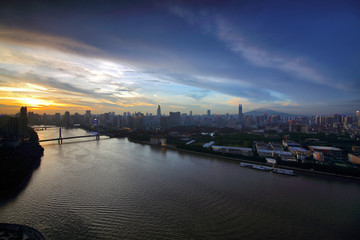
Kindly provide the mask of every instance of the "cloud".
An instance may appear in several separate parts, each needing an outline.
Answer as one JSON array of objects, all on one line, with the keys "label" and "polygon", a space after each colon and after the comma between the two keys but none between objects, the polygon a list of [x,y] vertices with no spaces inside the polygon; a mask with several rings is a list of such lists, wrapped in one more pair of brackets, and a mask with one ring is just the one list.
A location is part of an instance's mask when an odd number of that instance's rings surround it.
[{"label": "cloud", "polygon": [[261,68],[260,72],[264,72],[265,69],[275,70],[288,75],[288,78],[302,80],[312,83],[323,85],[329,87],[347,91],[352,91],[351,87],[343,83],[330,78],[320,71],[312,66],[308,59],[304,56],[298,55],[293,56],[289,55],[284,55],[271,51],[271,49],[262,47],[250,41],[250,36],[247,36],[241,32],[241,24],[236,24],[220,10],[213,9],[209,12],[204,6],[203,10],[187,8],[179,5],[169,6],[169,12],[183,19],[193,25],[197,26],[208,34],[213,35],[225,44],[230,51],[240,56],[249,63],[258,68]]},{"label": "cloud", "polygon": [[36,47],[36,46],[52,48],[57,50],[62,51],[73,53],[81,53],[85,55],[105,55],[105,53],[99,49],[89,45],[67,38],[62,37],[43,34],[39,32],[30,31],[22,30],[24,29],[8,28],[0,25],[0,41],[12,44],[28,47]]},{"label": "cloud", "polygon": [[[222,17],[216,17],[217,34],[218,38],[223,41],[229,46],[230,50],[234,52],[239,54],[253,64],[257,66],[262,67],[276,69],[281,71],[286,72],[303,79],[314,83],[327,85],[331,84],[331,80],[320,73],[316,70],[307,65],[304,59],[300,57],[296,57],[292,58],[273,53],[258,46],[248,43],[246,37],[242,36],[234,26]],[[337,85],[337,87],[342,87],[342,85]]]},{"label": "cloud", "polygon": [[196,22],[197,18],[195,14],[192,11],[185,8],[181,7],[177,5],[170,5],[169,8],[170,13],[171,13],[178,16],[179,17],[184,19],[188,21],[189,23],[194,24]]},{"label": "cloud", "polygon": [[201,89],[203,90],[193,90],[190,92],[185,94],[185,95],[190,97],[196,100],[197,101],[199,101],[208,95],[210,91],[205,89]]},{"label": "cloud", "polygon": [[[0,88],[0,96],[4,104],[10,105],[19,104],[21,101],[26,103],[30,106],[47,107],[51,104],[54,108],[65,107],[72,107],[76,106],[83,109],[87,107],[100,105],[109,106],[133,107],[136,106],[153,106],[152,100],[141,94],[143,80],[139,80],[133,81],[132,79],[145,76],[144,74],[136,73],[136,69],[130,67],[110,59],[105,59],[98,56],[83,56],[70,51],[66,52],[59,51],[59,48],[53,45],[42,44],[37,45],[37,40],[29,44],[21,40],[11,41],[15,36],[7,34],[10,37],[4,41],[4,32],[0,39],[0,45],[6,45],[6,57],[0,57],[0,76],[3,87]],[[45,42],[49,41],[60,42],[68,48],[67,43],[71,43],[74,46],[73,42],[53,37],[45,37]],[[32,38],[33,34],[21,38],[25,39]],[[52,101],[45,99],[52,99]]]}]

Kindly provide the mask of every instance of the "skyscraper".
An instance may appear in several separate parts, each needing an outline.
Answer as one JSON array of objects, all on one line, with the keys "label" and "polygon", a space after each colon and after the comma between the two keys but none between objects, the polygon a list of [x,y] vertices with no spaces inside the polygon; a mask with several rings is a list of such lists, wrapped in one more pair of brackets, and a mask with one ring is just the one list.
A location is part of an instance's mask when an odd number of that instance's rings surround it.
[{"label": "skyscraper", "polygon": [[66,111],[64,115],[64,125],[66,128],[70,127],[70,115],[69,111]]},{"label": "skyscraper", "polygon": [[160,117],[161,115],[161,110],[160,105],[158,105],[157,110],[157,116]]},{"label": "skyscraper", "polygon": [[27,134],[27,126],[28,122],[27,113],[27,107],[21,107],[20,111],[19,122],[19,132],[20,136],[25,137]]},{"label": "skyscraper", "polygon": [[243,121],[244,117],[243,116],[242,108],[242,104],[239,104],[238,115],[239,120],[242,121]]},{"label": "skyscraper", "polygon": [[209,110],[207,110],[207,116],[210,117],[211,113],[211,111]]}]

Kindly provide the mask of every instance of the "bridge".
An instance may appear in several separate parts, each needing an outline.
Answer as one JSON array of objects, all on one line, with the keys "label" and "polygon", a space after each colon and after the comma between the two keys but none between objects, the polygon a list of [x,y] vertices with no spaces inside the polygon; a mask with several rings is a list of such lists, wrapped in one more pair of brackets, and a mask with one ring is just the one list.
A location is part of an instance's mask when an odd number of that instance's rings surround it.
[{"label": "bridge", "polygon": [[78,136],[66,137],[62,137],[61,132],[61,126],[59,129],[59,137],[57,138],[47,139],[39,140],[38,142],[56,141],[58,141],[58,144],[62,144],[63,142],[63,140],[68,139],[85,138],[94,137],[97,139],[95,140],[100,140],[100,135],[98,131],[97,131],[95,135],[86,135]]}]

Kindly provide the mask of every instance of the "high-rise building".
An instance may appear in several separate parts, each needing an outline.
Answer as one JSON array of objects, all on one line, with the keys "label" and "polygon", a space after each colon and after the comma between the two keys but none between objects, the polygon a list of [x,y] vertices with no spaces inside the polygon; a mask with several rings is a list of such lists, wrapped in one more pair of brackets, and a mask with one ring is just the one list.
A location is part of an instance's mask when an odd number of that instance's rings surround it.
[{"label": "high-rise building", "polygon": [[360,120],[360,111],[356,111],[356,120]]},{"label": "high-rise building", "polygon": [[61,114],[59,113],[55,113],[55,119],[56,125],[60,125],[61,123]]},{"label": "high-rise building", "polygon": [[157,116],[160,117],[161,115],[161,110],[160,105],[158,105],[157,110]]},{"label": "high-rise building", "polygon": [[242,108],[242,104],[239,104],[238,111],[238,118],[242,123],[244,119]]},{"label": "high-rise building", "polygon": [[170,112],[169,115],[169,124],[168,122],[169,127],[175,127],[179,125],[180,123],[180,112]]},{"label": "high-rise building", "polygon": [[92,122],[91,121],[91,110],[86,110],[85,117],[85,124],[86,126],[90,126]]},{"label": "high-rise building", "polygon": [[192,111],[190,111],[190,117],[192,117]]},{"label": "high-rise building", "polygon": [[66,128],[70,127],[70,115],[69,111],[66,111],[64,115],[64,123],[65,127],[68,127]]},{"label": "high-rise building", "polygon": [[211,111],[209,110],[207,110],[207,116],[210,117],[211,113]]},{"label": "high-rise building", "polygon": [[28,122],[27,113],[27,107],[21,107],[20,111],[19,122],[19,132],[20,136],[25,137],[27,134],[27,126]]}]

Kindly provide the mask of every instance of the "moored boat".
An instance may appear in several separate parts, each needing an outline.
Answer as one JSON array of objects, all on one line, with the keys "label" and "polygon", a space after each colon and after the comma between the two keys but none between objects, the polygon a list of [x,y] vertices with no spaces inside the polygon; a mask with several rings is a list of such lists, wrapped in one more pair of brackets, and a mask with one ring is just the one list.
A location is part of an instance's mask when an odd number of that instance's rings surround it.
[{"label": "moored boat", "polygon": [[296,175],[293,170],[285,169],[274,168],[272,171],[273,171],[273,173],[283,174],[285,175],[296,176]]},{"label": "moored boat", "polygon": [[246,167],[255,169],[265,171],[271,171],[272,169],[272,167],[265,166],[261,165],[246,163],[240,162],[240,164],[242,167]]}]

